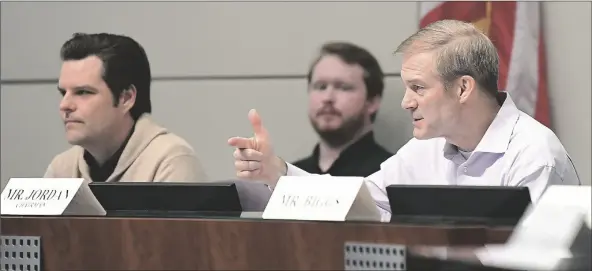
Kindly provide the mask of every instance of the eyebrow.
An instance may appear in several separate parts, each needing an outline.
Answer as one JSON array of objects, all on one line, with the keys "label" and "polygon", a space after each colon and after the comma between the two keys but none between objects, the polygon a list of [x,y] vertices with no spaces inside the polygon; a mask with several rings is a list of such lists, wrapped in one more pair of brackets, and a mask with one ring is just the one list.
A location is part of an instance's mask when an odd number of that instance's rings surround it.
[{"label": "eyebrow", "polygon": [[424,81],[417,78],[413,78],[409,80],[405,80],[406,83],[411,84],[415,83],[416,84],[425,84],[425,82]]},{"label": "eyebrow", "polygon": [[[77,86],[72,89],[76,90],[87,90],[98,91],[97,89],[89,85],[84,85],[80,86]],[[65,91],[65,89],[60,87],[61,86],[57,86],[57,89],[61,92]]]},{"label": "eyebrow", "polygon": [[315,80],[311,80],[311,83],[315,84],[318,83],[335,83],[352,85],[356,84],[352,81],[340,79],[333,79],[319,78]]}]

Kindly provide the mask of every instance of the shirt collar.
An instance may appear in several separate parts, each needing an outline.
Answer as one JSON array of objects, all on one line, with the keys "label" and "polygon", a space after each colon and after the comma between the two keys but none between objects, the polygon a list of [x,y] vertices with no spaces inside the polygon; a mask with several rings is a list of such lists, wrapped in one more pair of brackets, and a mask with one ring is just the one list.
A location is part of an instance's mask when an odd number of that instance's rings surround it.
[{"label": "shirt collar", "polygon": [[[362,152],[370,150],[369,146],[372,146],[376,144],[374,137],[373,131],[368,131],[364,136],[360,138],[342,151],[339,158],[345,157],[349,157],[358,153],[358,152]],[[320,153],[320,147],[318,143],[313,150],[313,157],[315,161],[318,161]]]},{"label": "shirt collar", "polygon": [[[116,177],[122,175],[136,160],[150,144],[157,137],[168,133],[167,129],[159,125],[154,121],[149,113],[143,113],[136,121],[126,140],[116,154],[120,158],[116,160],[114,156],[111,165],[115,164],[115,167],[107,179],[107,182],[117,179]],[[79,155],[79,170],[83,178],[90,178],[88,165],[84,155]]]},{"label": "shirt collar", "polygon": [[[502,105],[493,121],[488,128],[475,149],[474,152],[493,153],[505,153],[509,145],[514,128],[519,118],[520,112],[507,92],[500,92],[497,98]],[[447,142],[444,147],[444,155],[450,155],[458,153],[457,147]]]},{"label": "shirt collar", "polygon": [[84,150],[83,158],[88,166],[90,178],[94,181],[104,182],[114,171],[119,161],[121,156],[125,149],[129,141],[135,130],[135,122],[123,143],[113,155],[101,165],[98,164],[96,160],[88,151]]}]

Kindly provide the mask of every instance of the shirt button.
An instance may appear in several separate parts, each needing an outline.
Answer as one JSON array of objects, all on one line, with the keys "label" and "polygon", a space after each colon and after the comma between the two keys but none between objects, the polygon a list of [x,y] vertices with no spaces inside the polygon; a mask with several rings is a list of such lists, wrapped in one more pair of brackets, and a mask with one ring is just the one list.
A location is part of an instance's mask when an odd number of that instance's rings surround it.
[{"label": "shirt button", "polygon": [[466,166],[464,167],[463,168],[464,173],[467,173],[468,170]]}]

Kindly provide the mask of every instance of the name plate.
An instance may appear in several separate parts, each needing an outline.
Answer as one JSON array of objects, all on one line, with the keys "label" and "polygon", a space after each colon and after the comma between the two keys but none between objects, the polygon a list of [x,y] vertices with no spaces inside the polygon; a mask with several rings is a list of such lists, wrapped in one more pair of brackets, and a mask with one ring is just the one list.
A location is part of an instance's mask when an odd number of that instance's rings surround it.
[{"label": "name plate", "polygon": [[1,215],[42,215],[55,216],[64,214],[66,210],[78,193],[84,182],[83,178],[11,178],[3,191],[1,195]]},{"label": "name plate", "polygon": [[584,263],[590,263],[590,256],[592,233],[590,226],[592,193],[589,186],[551,185],[547,189],[536,203],[529,208],[505,244],[491,244],[475,250],[475,254],[483,265],[516,270],[590,270],[588,265],[581,268],[567,268],[563,265],[571,261],[576,262],[582,259]]},{"label": "name plate", "polygon": [[282,176],[278,182],[263,213],[262,219],[310,220],[325,221],[380,221],[380,214],[362,177],[336,177],[324,175],[315,175],[313,176]]}]

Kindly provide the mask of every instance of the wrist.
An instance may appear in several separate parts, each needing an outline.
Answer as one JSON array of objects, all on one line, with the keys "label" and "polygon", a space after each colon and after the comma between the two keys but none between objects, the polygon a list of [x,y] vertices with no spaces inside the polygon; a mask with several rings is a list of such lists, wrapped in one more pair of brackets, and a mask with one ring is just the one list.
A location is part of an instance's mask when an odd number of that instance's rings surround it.
[{"label": "wrist", "polygon": [[287,174],[287,170],[288,170],[286,162],[281,158],[280,157],[276,157],[276,166],[278,170],[279,175],[278,178],[282,176],[286,176]]}]

